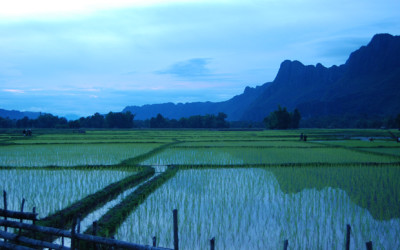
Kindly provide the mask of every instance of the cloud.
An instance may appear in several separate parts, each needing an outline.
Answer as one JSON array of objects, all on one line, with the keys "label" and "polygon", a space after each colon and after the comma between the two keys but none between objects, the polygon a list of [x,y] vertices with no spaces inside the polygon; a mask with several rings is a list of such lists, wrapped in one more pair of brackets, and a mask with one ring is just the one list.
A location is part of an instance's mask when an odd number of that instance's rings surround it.
[{"label": "cloud", "polygon": [[18,89],[3,89],[4,92],[14,93],[19,94],[25,93],[25,91]]},{"label": "cloud", "polygon": [[[13,18],[44,18],[65,16],[69,16],[77,14],[86,14],[109,9],[133,8],[136,7],[145,7],[161,5],[172,4],[193,3],[200,2],[200,0],[147,0],[145,1],[139,0],[78,0],[62,1],[40,0],[30,1],[32,0],[13,0],[2,4],[2,8],[0,10],[0,17]],[[203,4],[206,1],[202,0]]]},{"label": "cloud", "polygon": [[210,71],[207,67],[208,63],[209,65],[210,59],[208,58],[194,58],[189,60],[185,61],[178,62],[169,67],[167,70],[161,71],[157,71],[157,73],[162,74],[170,74],[178,77],[187,78],[196,78],[208,76],[210,75]]},{"label": "cloud", "polygon": [[[0,63],[0,106],[27,110],[30,106],[43,108],[44,112],[54,112],[92,114],[97,111],[121,110],[125,106],[174,101],[218,101],[241,93],[245,86],[255,86],[274,79],[280,64],[285,59],[298,60],[306,64],[315,64],[319,62],[327,66],[344,63],[350,52],[367,43],[373,34],[385,32],[397,35],[400,25],[400,0],[390,0],[382,2],[370,0],[338,1],[298,0],[193,0],[152,0],[146,1],[132,0],[115,0],[57,1],[41,0],[33,1],[13,0],[3,4],[0,10],[0,54],[2,59]],[[17,13],[9,19],[6,12]]]}]

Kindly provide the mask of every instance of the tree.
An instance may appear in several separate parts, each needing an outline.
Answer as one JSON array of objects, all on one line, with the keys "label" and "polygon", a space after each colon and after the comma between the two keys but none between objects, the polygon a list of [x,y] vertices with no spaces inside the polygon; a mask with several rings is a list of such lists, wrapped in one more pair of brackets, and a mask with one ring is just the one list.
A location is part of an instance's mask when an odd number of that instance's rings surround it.
[{"label": "tree", "polygon": [[216,118],[216,127],[219,128],[227,128],[229,127],[229,123],[226,121],[224,120],[228,117],[227,116],[225,113],[221,112],[219,112]]},{"label": "tree", "polygon": [[[104,116],[98,113],[95,113],[94,115],[90,117],[89,125],[91,125],[88,127],[97,128],[103,128],[105,125],[105,120]],[[132,120],[133,122],[133,117]]]},{"label": "tree", "polygon": [[27,128],[32,127],[32,120],[30,120],[26,115],[25,117],[17,121],[16,124],[17,128]]},{"label": "tree", "polygon": [[51,114],[41,114],[33,123],[34,127],[39,128],[64,128],[68,127],[68,123],[66,119],[66,118],[61,117],[60,119],[58,116],[54,116]]},{"label": "tree", "polygon": [[80,122],[78,121],[80,120],[76,120],[72,121],[69,121],[68,124],[69,128],[76,129],[80,128],[81,126]]},{"label": "tree", "polygon": [[301,117],[300,113],[296,108],[293,113],[289,113],[286,108],[286,107],[282,108],[279,104],[277,111],[276,109],[273,113],[272,111],[269,116],[265,117],[264,122],[266,126],[267,127],[271,129],[279,129],[298,128],[299,124]]},{"label": "tree", "polygon": [[291,112],[291,123],[290,127],[295,129],[299,128],[299,124],[301,119],[301,115],[298,109],[296,108],[293,112],[292,114]]},{"label": "tree", "polygon": [[119,112],[116,113],[110,112],[106,115],[105,120],[106,124],[108,128],[131,128],[133,127],[133,123],[134,115],[130,112],[129,111],[125,113]]},{"label": "tree", "polygon": [[223,113],[219,113],[218,116],[208,114],[203,116],[201,115],[196,115],[185,118],[183,117],[178,120],[174,119],[171,120],[167,118],[164,118],[160,113],[156,117],[152,117],[149,122],[151,128],[225,128],[229,127],[229,123],[225,121],[227,115]]},{"label": "tree", "polygon": [[13,126],[13,120],[9,119],[9,117],[5,118],[0,117],[0,127],[3,128],[12,128]]},{"label": "tree", "polygon": [[399,128],[400,130],[400,114],[398,114],[395,120],[395,123],[398,129]]},{"label": "tree", "polygon": [[150,128],[166,128],[168,125],[167,121],[160,113],[154,118],[153,116],[150,120]]}]

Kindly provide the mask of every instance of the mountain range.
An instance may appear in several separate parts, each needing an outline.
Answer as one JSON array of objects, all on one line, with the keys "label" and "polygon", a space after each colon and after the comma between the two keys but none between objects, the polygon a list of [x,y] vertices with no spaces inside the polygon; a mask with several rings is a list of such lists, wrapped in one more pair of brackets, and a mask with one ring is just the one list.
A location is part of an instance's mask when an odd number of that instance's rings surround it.
[{"label": "mountain range", "polygon": [[170,103],[146,105],[142,106],[127,106],[123,111],[129,111],[136,114],[135,119],[144,120],[155,116],[159,113],[168,118],[173,119],[195,115],[216,114],[220,112],[226,113],[230,121],[260,121],[271,112],[277,109],[278,105],[285,107],[289,110],[298,109],[304,118],[332,115],[359,115],[363,114],[374,115],[388,115],[400,113],[400,36],[395,36],[388,34],[376,34],[368,44],[351,53],[345,64],[339,66],[325,67],[321,64],[304,66],[301,62],[287,60],[281,63],[280,68],[274,80],[254,88],[246,87],[243,93],[223,102],[206,102],[180,103],[176,104]]},{"label": "mountain range", "polygon": [[23,119],[21,118],[27,117],[31,119],[35,119],[40,116],[41,113],[39,112],[20,111],[14,110],[10,110],[0,109],[0,117],[14,119],[18,120],[19,119]]}]

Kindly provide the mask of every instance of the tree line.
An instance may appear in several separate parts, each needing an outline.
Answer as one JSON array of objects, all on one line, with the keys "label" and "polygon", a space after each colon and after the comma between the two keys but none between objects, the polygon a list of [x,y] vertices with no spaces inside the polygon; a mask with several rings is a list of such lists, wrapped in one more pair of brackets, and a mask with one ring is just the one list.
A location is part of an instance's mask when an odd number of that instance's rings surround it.
[{"label": "tree line", "polygon": [[187,118],[180,118],[179,120],[166,118],[159,114],[155,117],[149,119],[147,123],[150,128],[228,128],[230,124],[226,121],[227,115],[221,112],[216,115],[209,115],[211,114],[203,115],[199,115],[191,116]]},{"label": "tree line", "polygon": [[292,112],[288,112],[285,107],[278,106],[278,109],[270,113],[264,120],[265,127],[271,129],[295,129],[300,127],[305,128],[361,128],[359,129],[368,128],[388,128],[386,129],[400,128],[400,113],[395,116],[391,115],[383,116],[363,114],[355,115],[343,115],[337,116],[333,115],[327,116],[311,117],[301,121],[302,117],[298,109],[296,109]]},{"label": "tree line", "polygon": [[134,124],[134,115],[130,111],[124,112],[110,112],[104,116],[96,112],[93,116],[83,117],[77,120],[69,122],[69,127],[72,128],[133,128]]},{"label": "tree line", "polygon": [[396,128],[400,128],[400,113],[396,116],[390,115],[375,115],[361,114],[357,115],[351,114],[346,115],[330,115],[314,117],[307,118],[307,119],[301,122],[301,127],[306,128],[358,128],[362,129],[383,128],[393,129]]},{"label": "tree line", "polygon": [[[0,128],[69,128],[73,129],[88,128],[131,128],[135,127],[146,128],[244,128],[260,127],[263,125],[255,122],[230,122],[226,121],[227,115],[223,113],[216,115],[197,115],[179,119],[169,119],[164,117],[160,114],[150,119],[138,121],[134,119],[135,115],[130,112],[110,112],[105,115],[97,113],[93,115],[69,121],[66,118],[55,116],[51,114],[41,114],[37,119],[31,119],[27,117],[18,120],[0,117]],[[278,109],[270,113],[263,121],[266,128],[273,129],[295,129],[299,127],[310,128],[400,128],[400,113],[396,116],[349,115],[339,116],[312,117],[302,120],[300,112],[296,109],[292,112],[288,112],[287,108],[278,106]]]},{"label": "tree line", "polygon": [[80,119],[69,121],[68,122],[66,118],[62,117],[55,116],[51,114],[41,114],[37,119],[31,119],[27,117],[18,120],[6,118],[0,118],[0,127],[3,128],[70,128],[74,129],[83,128],[132,128],[133,126],[134,115],[129,111],[124,113],[120,112],[109,112],[108,114],[104,115],[97,113],[91,116],[85,117],[81,117]]},{"label": "tree line", "polygon": [[[134,128],[134,117],[135,115],[128,111],[129,112],[109,112],[108,114],[104,115],[97,113],[93,115],[69,121],[66,118],[55,116],[51,114],[41,114],[37,119],[30,119],[26,117],[18,120],[0,117],[0,128],[68,128],[72,129],[89,128]],[[139,121],[137,122],[140,127],[159,128],[228,128],[230,124],[226,121],[227,115],[223,113],[219,113],[218,115],[198,115],[187,118],[182,118],[178,120],[165,118],[160,114],[146,121]]]}]

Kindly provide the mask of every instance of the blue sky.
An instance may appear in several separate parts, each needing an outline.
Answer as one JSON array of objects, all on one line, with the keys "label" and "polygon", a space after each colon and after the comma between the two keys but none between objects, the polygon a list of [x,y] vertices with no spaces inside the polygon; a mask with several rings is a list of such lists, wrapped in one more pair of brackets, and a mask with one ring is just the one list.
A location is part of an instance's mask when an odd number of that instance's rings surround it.
[{"label": "blue sky", "polygon": [[208,1],[160,0],[141,1],[133,0],[93,0],[83,1],[15,0],[2,4],[0,11],[0,108],[48,112],[62,116],[73,114],[85,116],[98,112],[121,111],[125,106],[168,102],[223,101],[241,93],[247,85],[253,87],[273,80],[282,61],[288,59],[314,65],[318,63],[328,66],[343,64],[351,52],[368,43],[375,33],[389,33],[399,36],[400,26],[400,0],[339,0],[335,1],[315,0],[265,0],[261,1],[221,0]]}]

